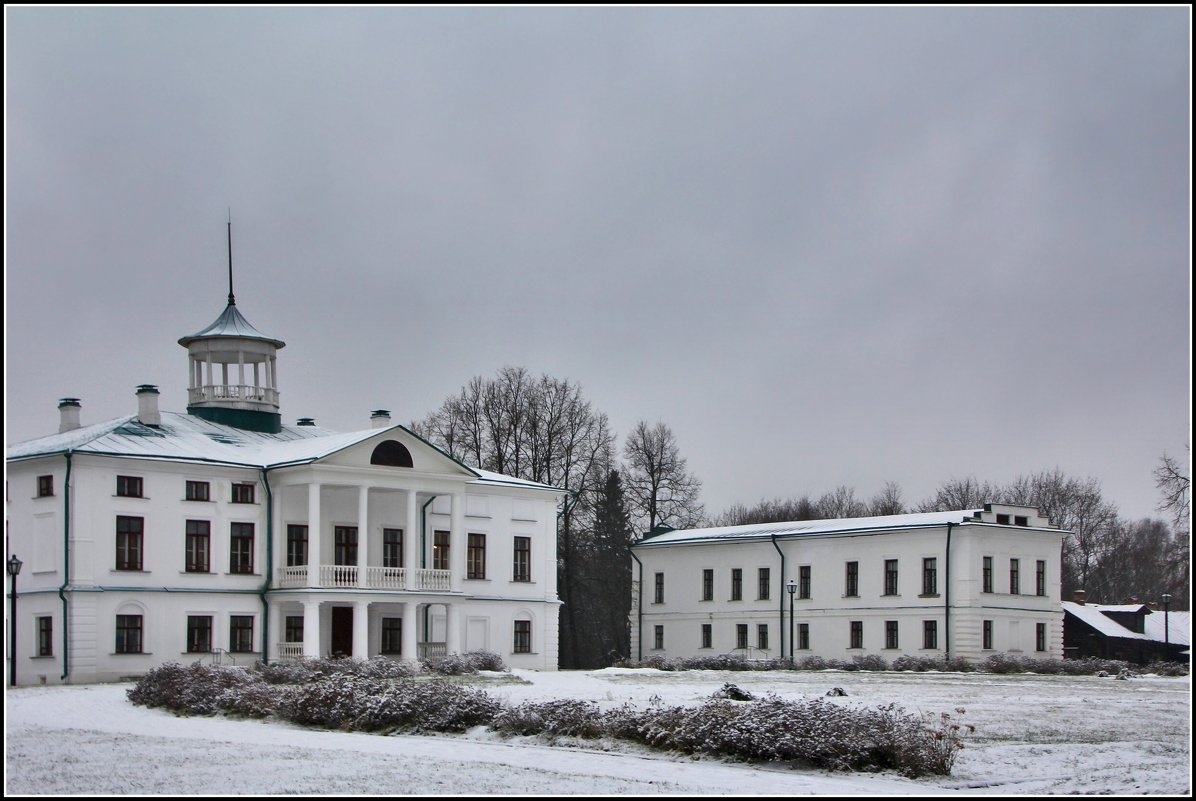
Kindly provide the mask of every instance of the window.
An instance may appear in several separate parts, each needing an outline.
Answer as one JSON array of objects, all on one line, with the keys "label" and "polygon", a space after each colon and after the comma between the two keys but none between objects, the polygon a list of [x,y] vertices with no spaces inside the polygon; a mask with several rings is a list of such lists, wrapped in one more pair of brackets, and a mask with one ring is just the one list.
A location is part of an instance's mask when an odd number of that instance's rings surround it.
[{"label": "window", "polygon": [[137,654],[142,653],[143,643],[142,615],[116,615],[116,629],[115,654]]},{"label": "window", "polygon": [[799,566],[799,584],[798,595],[800,599],[811,599],[811,566],[807,565]]},{"label": "window", "polygon": [[356,566],[358,557],[357,547],[358,543],[358,529],[354,526],[334,526],[334,564],[338,566]]},{"label": "window", "polygon": [[863,648],[863,634],[862,621],[850,621],[850,641],[849,648]]},{"label": "window", "polygon": [[898,621],[885,621],[885,649],[895,649],[899,648],[898,641]]},{"label": "window", "polygon": [[50,616],[39,616],[37,619],[37,655],[41,657],[53,656],[53,618]]},{"label": "window", "polygon": [[982,593],[993,593],[993,557],[989,556],[983,556],[982,579]]},{"label": "window", "polygon": [[731,595],[730,600],[735,601],[742,600],[742,569],[736,568],[731,570]]},{"label": "window", "polygon": [[701,600],[706,601],[712,601],[714,592],[714,569],[703,569],[702,574],[702,581]]},{"label": "window", "polygon": [[470,533],[468,537],[467,550],[467,579],[486,579],[486,538],[484,534]]},{"label": "window", "polygon": [[1036,623],[1036,650],[1042,652],[1047,650],[1046,623]]},{"label": "window", "polygon": [[803,650],[808,650],[810,647],[809,630],[809,623],[799,623],[797,629],[797,648]]},{"label": "window", "polygon": [[401,655],[402,625],[402,618],[384,617],[381,621],[381,639],[380,650],[382,654]]},{"label": "window", "polygon": [[850,561],[846,563],[845,588],[845,597],[858,597],[859,593],[859,565],[858,561]]},{"label": "window", "polygon": [[231,496],[230,500],[232,503],[249,504],[255,503],[255,484],[251,483],[233,483],[231,489]]},{"label": "window", "polygon": [[996,520],[997,524],[1002,525],[1010,525],[1010,515],[1006,513],[1007,514],[998,513],[996,516]]},{"label": "window", "polygon": [[654,579],[654,603],[659,604],[664,603],[664,572],[656,572]]},{"label": "window", "polygon": [[450,533],[447,531],[435,531],[433,539],[433,569],[438,570],[450,570],[449,556],[450,540]]},{"label": "window", "polygon": [[894,559],[889,559],[884,561],[884,595],[890,596],[898,594],[898,560]]},{"label": "window", "polygon": [[185,482],[185,500],[192,501],[210,501],[210,486],[209,482],[203,481],[193,481],[189,480]]},{"label": "window", "polygon": [[1028,517],[1024,516],[1014,516],[1014,525],[1024,527],[1028,527]]},{"label": "window", "polygon": [[304,616],[286,616],[284,623],[284,642],[291,643],[302,643],[304,640]]},{"label": "window", "polygon": [[116,521],[116,570],[142,571],[144,521],[141,517],[117,516]]},{"label": "window", "polygon": [[746,649],[749,647],[748,642],[748,624],[736,624],[736,649]]},{"label": "window", "polygon": [[757,624],[757,648],[763,650],[767,650],[769,646],[768,628],[767,624]]},{"label": "window", "polygon": [[122,497],[143,497],[142,484],[142,479],[139,477],[123,476],[117,475],[116,495]]},{"label": "window", "polygon": [[664,625],[654,625],[654,641],[653,648],[657,650],[662,650],[664,647]]},{"label": "window", "polygon": [[514,638],[513,649],[514,653],[531,653],[531,620],[514,620]]},{"label": "window", "polygon": [[712,648],[712,624],[701,624],[701,648]]},{"label": "window", "polygon": [[1036,595],[1041,596],[1046,596],[1046,560],[1037,560],[1036,567]]},{"label": "window", "polygon": [[770,597],[770,568],[758,568],[758,600],[768,600]]},{"label": "window", "polygon": [[43,475],[37,477],[37,497],[48,497],[54,495],[53,484],[53,475]]},{"label": "window", "polygon": [[982,649],[987,650],[993,649],[993,620],[984,620],[982,623]]},{"label": "window", "polygon": [[937,595],[937,558],[923,558],[923,584],[922,595]]},{"label": "window", "polygon": [[253,616],[247,615],[230,615],[229,651],[233,653],[250,653],[254,651],[253,634]]},{"label": "window", "polygon": [[303,566],[308,565],[308,526],[300,524],[288,524],[287,529],[287,548],[286,563],[288,567]]},{"label": "window", "polygon": [[937,649],[937,621],[927,619],[924,623],[924,637],[923,648],[928,649]]},{"label": "window", "polygon": [[515,536],[514,541],[514,557],[513,580],[519,582],[531,582],[530,572],[531,537]]},{"label": "window", "polygon": [[230,572],[236,574],[252,574],[254,569],[253,553],[254,549],[254,523],[231,523]]},{"label": "window", "polygon": [[206,573],[210,572],[210,521],[188,520],[185,523],[185,572],[191,572]]},{"label": "window", "polygon": [[413,468],[413,459],[408,449],[403,444],[393,440],[386,440],[379,444],[372,453],[370,462],[377,465],[403,467]]},{"label": "window", "polygon": [[187,616],[187,641],[186,652],[191,653],[205,653],[211,650],[212,616]]},{"label": "window", "polygon": [[383,528],[383,568],[404,568],[403,543],[403,529],[391,528]]},{"label": "window", "polygon": [[1019,594],[1020,590],[1020,564],[1018,559],[1010,559],[1009,568],[1009,590],[1010,594]]}]

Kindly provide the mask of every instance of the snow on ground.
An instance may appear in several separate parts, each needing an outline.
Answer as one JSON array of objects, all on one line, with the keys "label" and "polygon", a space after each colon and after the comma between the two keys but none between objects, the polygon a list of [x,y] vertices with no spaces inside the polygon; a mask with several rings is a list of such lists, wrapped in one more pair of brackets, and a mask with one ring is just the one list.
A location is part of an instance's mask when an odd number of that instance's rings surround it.
[{"label": "snow on ground", "polygon": [[124,695],[130,684],[7,689],[5,794],[99,794],[225,795],[230,794],[715,795],[1191,794],[1191,678],[1136,677],[1126,680],[1092,677],[935,673],[658,671],[611,669],[589,672],[485,674],[477,680],[490,694],[510,702],[571,698],[594,700],[602,706],[697,703],[730,681],[755,694],[773,693],[790,699],[820,697],[836,686],[849,694],[832,702],[873,706],[897,701],[910,713],[946,714],[975,726],[951,776],[909,780],[893,774],[851,774],[678,756],[613,742],[549,745],[535,738],[504,739],[478,728],[464,735],[394,736],[310,730],[278,722],[182,717],[129,704]]}]

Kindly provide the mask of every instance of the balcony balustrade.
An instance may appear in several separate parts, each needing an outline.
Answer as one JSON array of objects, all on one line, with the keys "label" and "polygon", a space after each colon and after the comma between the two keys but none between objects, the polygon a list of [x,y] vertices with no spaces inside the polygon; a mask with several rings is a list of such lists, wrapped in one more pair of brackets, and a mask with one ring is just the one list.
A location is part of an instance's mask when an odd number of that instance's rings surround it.
[{"label": "balcony balustrade", "polygon": [[[451,571],[445,570],[396,568],[370,566],[360,569],[356,566],[320,565],[316,567],[317,581],[315,587],[331,589],[356,589],[360,588],[393,591],[432,591],[445,592],[451,590]],[[281,589],[309,587],[308,565],[280,567],[276,575],[276,586]],[[359,570],[364,577],[364,582],[359,582]]]}]

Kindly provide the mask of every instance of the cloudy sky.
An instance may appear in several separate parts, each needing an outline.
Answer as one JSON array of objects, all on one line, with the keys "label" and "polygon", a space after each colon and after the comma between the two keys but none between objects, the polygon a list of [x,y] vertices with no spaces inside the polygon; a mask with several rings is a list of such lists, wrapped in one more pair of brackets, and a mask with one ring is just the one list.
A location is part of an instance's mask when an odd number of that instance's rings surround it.
[{"label": "cloudy sky", "polygon": [[510,365],[575,381],[621,436],[640,419],[670,424],[714,514],[731,505],[852,487],[866,499],[894,480],[913,504],[953,476],[1000,482],[1046,468],[1097,479],[1126,517],[1151,515],[1158,500],[1151,473],[1163,452],[1187,458],[1191,419],[1190,12],[1187,8],[356,8],[19,8],[5,7],[6,440],[11,443],[57,431],[57,399],[81,397],[84,424],[136,412],[135,385],[158,384],[164,409],[184,411],[188,362],[176,339],[204,328],[222,312],[227,292],[226,220],[232,208],[236,304],[258,329],[287,343],[279,367],[284,422],[308,415],[333,430],[366,429],[370,410],[387,407],[400,423],[421,418],[471,378]]}]

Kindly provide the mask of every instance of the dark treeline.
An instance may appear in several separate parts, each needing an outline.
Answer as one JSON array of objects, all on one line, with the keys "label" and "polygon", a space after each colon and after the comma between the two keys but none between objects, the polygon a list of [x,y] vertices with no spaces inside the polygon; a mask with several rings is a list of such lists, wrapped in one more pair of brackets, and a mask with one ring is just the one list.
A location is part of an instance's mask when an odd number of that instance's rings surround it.
[{"label": "dark treeline", "polygon": [[1063,587],[1066,599],[1074,589],[1085,589],[1092,601],[1115,602],[1127,596],[1171,592],[1174,608],[1186,608],[1188,573],[1187,479],[1178,463],[1166,456],[1155,477],[1174,520],[1122,521],[1114,505],[1103,498],[1097,480],[1069,477],[1056,470],[1022,476],[1007,486],[979,482],[972,478],[946,481],[930,499],[907,507],[898,484],[891,482],[872,498],[857,498],[853,489],[844,485],[821,496],[762,501],[751,507],[736,505],[709,519],[700,501],[701,483],[689,470],[673,432],[665,423],[638,422],[620,443],[606,416],[585,399],[579,384],[545,375],[533,376],[525,368],[506,367],[491,378],[476,377],[411,428],[455,458],[481,468],[570,490],[570,496],[558,515],[558,593],[560,597],[560,667],[587,668],[606,666],[630,654],[631,561],[626,548],[639,534],[662,525],[670,528],[855,517],[978,508],[988,501],[1035,505],[1057,525],[1074,532],[1064,548]]}]

